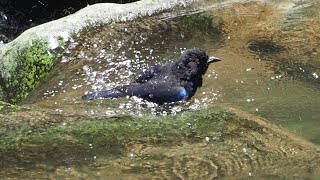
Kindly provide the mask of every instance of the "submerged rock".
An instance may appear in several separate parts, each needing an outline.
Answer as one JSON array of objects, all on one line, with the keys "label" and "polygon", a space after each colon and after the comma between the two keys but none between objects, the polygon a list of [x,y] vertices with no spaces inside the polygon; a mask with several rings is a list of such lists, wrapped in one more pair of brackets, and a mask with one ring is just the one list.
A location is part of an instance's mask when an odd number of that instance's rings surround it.
[{"label": "submerged rock", "polygon": [[[236,108],[214,109],[210,108],[196,113],[191,112],[181,115],[164,117],[90,117],[86,116],[53,114],[43,110],[20,109],[13,112],[8,112],[1,122],[1,140],[0,156],[2,160],[0,173],[2,177],[9,177],[27,165],[33,167],[17,174],[13,177],[43,178],[48,176],[59,177],[59,168],[71,168],[76,174],[64,174],[63,177],[67,178],[79,174],[96,178],[113,176],[120,177],[163,177],[172,178],[177,177],[184,178],[201,177],[205,179],[217,177],[222,178],[246,178],[250,176],[258,178],[274,177],[279,178],[309,178],[316,177],[320,172],[320,159],[319,148],[269,123],[265,120],[242,111]],[[84,166],[90,167],[88,172]],[[132,171],[137,172],[131,175]],[[81,167],[76,165],[81,163]]]}]

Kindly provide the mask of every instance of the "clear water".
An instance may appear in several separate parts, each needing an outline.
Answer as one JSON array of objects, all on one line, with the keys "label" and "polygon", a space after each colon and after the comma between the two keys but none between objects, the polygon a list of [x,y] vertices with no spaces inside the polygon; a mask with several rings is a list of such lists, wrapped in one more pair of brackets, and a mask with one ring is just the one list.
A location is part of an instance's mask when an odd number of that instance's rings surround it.
[{"label": "clear water", "polygon": [[[278,125],[282,126],[316,144],[320,144],[320,114],[319,110],[320,104],[320,58],[319,29],[320,6],[317,1],[306,1],[295,3],[288,1],[268,1],[264,3],[230,3],[211,1],[202,8],[206,13],[214,16],[213,27],[204,20],[199,23],[195,23],[194,16],[184,17],[177,17],[170,14],[160,15],[149,19],[86,30],[72,39],[68,51],[47,80],[25,100],[22,104],[45,108],[64,114],[72,114],[100,116],[138,115],[168,115],[215,106],[233,106],[258,115]],[[199,89],[193,99],[186,104],[177,104],[168,109],[134,98],[125,98],[109,100],[83,101],[80,97],[87,91],[106,89],[130,83],[133,74],[145,67],[171,60],[177,59],[183,50],[194,47],[204,48],[210,55],[218,56],[223,61],[211,65],[204,79],[203,87]],[[124,165],[120,164],[112,166],[107,162],[117,162],[118,157],[102,156],[98,164],[75,169],[71,167],[61,167],[55,169],[55,175],[60,174],[63,179],[65,173],[74,174],[74,178],[95,176],[95,166],[103,170],[97,171],[96,177],[111,176],[113,171],[115,179],[119,178],[116,174],[123,172]],[[174,167],[190,167],[181,171],[186,173],[191,170],[190,166],[199,166],[214,169],[214,164],[200,157],[213,155],[207,151],[202,153],[198,146],[198,157],[188,157],[188,160],[181,159]],[[166,164],[167,159],[163,159],[163,164],[158,164],[159,168],[150,166],[147,170],[148,164],[138,165],[137,171],[159,171],[171,164]],[[141,159],[133,160],[135,155],[134,151],[118,161],[124,163],[143,163]],[[138,178],[145,177],[144,173],[140,174],[131,169],[126,172],[128,178]],[[158,151],[171,151],[173,157],[175,151],[183,152],[188,150],[177,147],[168,147],[168,149],[158,149]],[[215,171],[209,171],[209,175],[204,177],[215,177]],[[202,176],[191,172],[188,176],[192,179],[193,175]],[[118,172],[119,165],[123,171]],[[190,161],[196,164],[189,165]],[[95,154],[89,157],[94,158]]]}]

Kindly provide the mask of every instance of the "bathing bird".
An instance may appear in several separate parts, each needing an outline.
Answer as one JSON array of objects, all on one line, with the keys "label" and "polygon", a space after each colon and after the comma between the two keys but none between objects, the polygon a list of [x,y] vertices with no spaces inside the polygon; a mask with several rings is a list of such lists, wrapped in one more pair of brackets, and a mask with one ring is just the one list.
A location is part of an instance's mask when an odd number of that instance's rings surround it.
[{"label": "bathing bird", "polygon": [[203,50],[198,48],[190,49],[183,52],[178,60],[156,65],[150,68],[144,70],[136,74],[132,83],[121,87],[117,87],[113,89],[101,91],[91,92],[84,95],[81,99],[90,100],[108,98],[117,98],[129,96],[130,97],[134,96],[159,104],[182,101],[185,102],[191,99],[199,88],[203,85],[203,76],[206,72],[210,64],[216,62],[220,61],[220,59],[216,57],[209,57],[207,53]]}]

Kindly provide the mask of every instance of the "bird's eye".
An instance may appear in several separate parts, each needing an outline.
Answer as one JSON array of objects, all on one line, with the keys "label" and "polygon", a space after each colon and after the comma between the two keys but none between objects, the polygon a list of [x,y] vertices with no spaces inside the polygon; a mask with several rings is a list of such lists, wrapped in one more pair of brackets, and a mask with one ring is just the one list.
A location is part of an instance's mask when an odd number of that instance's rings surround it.
[{"label": "bird's eye", "polygon": [[200,60],[198,59],[196,59],[195,62],[196,64],[200,64]]}]

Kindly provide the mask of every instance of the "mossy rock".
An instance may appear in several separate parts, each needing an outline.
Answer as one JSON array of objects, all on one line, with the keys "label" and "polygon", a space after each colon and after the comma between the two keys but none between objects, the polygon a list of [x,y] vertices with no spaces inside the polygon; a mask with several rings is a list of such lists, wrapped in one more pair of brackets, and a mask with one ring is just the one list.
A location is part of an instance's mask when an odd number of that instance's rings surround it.
[{"label": "mossy rock", "polygon": [[[96,166],[102,168],[114,168],[122,174],[129,171],[140,170],[152,167],[159,167],[158,171],[178,174],[185,178],[183,163],[203,163],[219,170],[215,173],[214,169],[210,170],[211,175],[217,177],[234,177],[239,176],[246,177],[249,171],[261,178],[271,173],[276,177],[285,174],[289,177],[309,177],[314,175],[319,167],[320,155],[317,147],[259,118],[236,109],[227,110],[210,108],[209,109],[172,116],[134,117],[130,116],[120,117],[102,117],[70,115],[60,115],[38,110],[19,110],[8,115],[8,122],[1,121],[0,132],[0,156],[4,170],[0,172],[6,177],[12,166],[15,170],[20,166],[27,166],[37,168],[27,170],[22,176],[36,177],[26,173],[34,170],[46,172],[47,168],[52,169],[48,173],[56,175],[52,168],[57,169],[65,165],[73,167],[78,165],[91,167],[91,171],[100,172],[99,168],[92,168]],[[134,167],[126,158],[131,152],[135,153]],[[155,170],[144,172],[148,175],[159,175]],[[202,172],[203,166],[194,166],[196,171]],[[242,162],[239,168],[233,161]],[[97,155],[101,160],[94,160]],[[21,121],[15,117],[20,117]],[[24,120],[28,116],[28,121]],[[296,166],[299,161],[300,166]]]},{"label": "mossy rock", "polygon": [[21,107],[17,106],[1,101],[0,102],[0,114],[3,115],[9,112],[13,112],[12,111],[21,109]]},{"label": "mossy rock", "polygon": [[[199,114],[189,114],[181,116],[156,117],[134,117],[130,116],[120,117],[97,117],[75,116],[76,122],[70,121],[71,117],[52,114],[45,111],[32,110],[12,112],[11,117],[18,116],[33,117],[24,123],[19,121],[14,122],[14,120],[10,121],[10,126],[14,126],[17,128],[13,133],[6,123],[1,123],[3,141],[1,141],[1,149],[3,150],[9,147],[25,143],[35,143],[40,145],[47,142],[62,144],[66,143],[65,137],[71,137],[79,142],[93,142],[110,146],[114,145],[115,140],[121,144],[129,141],[138,140],[141,138],[155,139],[159,140],[170,141],[195,135],[206,135],[210,132],[221,132],[226,128],[227,120],[233,117],[233,114],[221,110],[215,111],[211,111],[207,110],[203,111]],[[43,118],[35,124],[32,119],[38,119],[37,115]],[[51,119],[51,124],[46,121],[47,117]],[[21,139],[17,138],[18,135]]]},{"label": "mossy rock", "polygon": [[[10,71],[10,76],[4,76],[0,77],[0,80],[2,92],[2,98],[6,101],[11,103],[15,103],[22,99],[26,97],[31,90],[36,87],[43,78],[46,77],[57,61],[56,61],[60,56],[60,54],[50,49],[47,42],[40,40],[34,40],[29,47],[27,47],[17,52],[19,53],[16,60],[16,68],[12,68]],[[12,49],[11,51],[17,51]]]},{"label": "mossy rock", "polygon": [[[93,144],[104,149],[105,153],[119,154],[127,151],[127,144],[133,142],[141,142],[155,144],[168,144],[198,136],[205,136],[219,134],[226,128],[227,120],[232,118],[233,114],[221,110],[215,111],[203,111],[199,114],[189,114],[182,116],[154,117],[133,117],[129,116],[123,117],[97,117],[75,116],[74,117],[51,114],[45,111],[33,110],[19,110],[10,114],[6,121],[1,121],[0,136],[2,140],[0,143],[0,158],[9,166],[16,163],[37,162],[42,161],[53,151],[59,149],[54,156],[59,157],[66,153],[76,155],[74,156],[88,154],[87,147],[88,144]],[[29,121],[14,121],[17,117],[27,117]],[[47,122],[48,118],[52,122]],[[59,162],[64,160],[60,158]],[[14,119],[10,120],[11,116]]]}]

